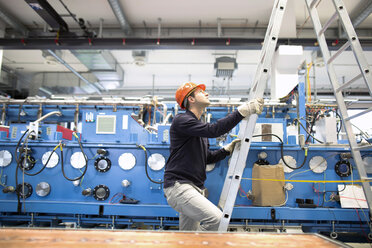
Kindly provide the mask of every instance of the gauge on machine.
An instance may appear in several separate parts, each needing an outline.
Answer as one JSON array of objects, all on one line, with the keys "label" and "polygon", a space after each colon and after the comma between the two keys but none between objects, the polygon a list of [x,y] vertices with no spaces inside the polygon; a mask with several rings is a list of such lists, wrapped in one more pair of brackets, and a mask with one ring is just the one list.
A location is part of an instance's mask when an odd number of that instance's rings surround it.
[{"label": "gauge on machine", "polygon": [[7,150],[1,150],[0,153],[0,167],[5,167],[9,165],[11,163],[12,159],[12,154]]},{"label": "gauge on machine", "polygon": [[352,167],[349,161],[347,160],[339,160],[335,165],[335,170],[336,174],[340,176],[341,177],[347,177],[351,175],[352,171]]},{"label": "gauge on machine", "polygon": [[73,153],[70,159],[70,163],[72,167],[76,169],[80,169],[84,167],[86,165],[86,161],[82,152],[76,152],[74,153]]},{"label": "gauge on machine", "polygon": [[46,182],[39,182],[41,183],[37,184],[36,189],[35,191],[38,196],[43,197],[47,196],[50,192],[50,185]]},{"label": "gauge on machine", "polygon": [[27,159],[26,160],[24,155],[22,155],[20,161],[21,161],[20,163],[20,167],[25,170],[28,171],[34,168],[36,161],[34,157],[29,155],[27,155]]},{"label": "gauge on machine", "polygon": [[[290,166],[294,168],[297,168],[297,162],[293,157],[289,155],[286,155],[283,157],[286,163]],[[290,173],[294,170],[288,167],[288,166],[284,164],[283,159],[280,159],[279,163],[283,165],[284,171],[286,173]]]},{"label": "gauge on machine", "polygon": [[119,157],[118,162],[120,167],[124,170],[129,170],[133,168],[136,164],[136,160],[135,156],[131,153],[124,153]]},{"label": "gauge on machine", "polygon": [[[44,166],[47,162],[46,168],[54,168],[59,162],[59,156],[54,151],[52,155],[52,151],[47,151],[49,152],[45,152],[42,157],[42,163]],[[50,157],[50,159],[48,158]],[[49,162],[48,160],[49,159]]]},{"label": "gauge on machine", "polygon": [[26,182],[22,183],[24,184],[18,184],[16,188],[16,193],[22,198],[27,198],[31,196],[32,194],[33,189],[31,185],[32,184],[30,184]]},{"label": "gauge on machine", "polygon": [[151,155],[148,160],[148,164],[151,169],[155,171],[158,171],[162,169],[165,165],[165,160],[164,156],[158,153],[155,153]]},{"label": "gauge on machine", "polygon": [[97,171],[102,172],[107,172],[111,167],[111,163],[110,159],[109,159],[105,157],[102,156],[96,159],[94,164]]},{"label": "gauge on machine", "polygon": [[109,197],[110,193],[110,191],[108,187],[104,185],[98,185],[94,188],[93,192],[93,196],[96,200],[100,201],[104,201],[105,200]]},{"label": "gauge on machine", "polygon": [[321,156],[314,156],[309,162],[309,166],[311,170],[315,173],[323,173],[327,168],[327,162],[325,158]]}]

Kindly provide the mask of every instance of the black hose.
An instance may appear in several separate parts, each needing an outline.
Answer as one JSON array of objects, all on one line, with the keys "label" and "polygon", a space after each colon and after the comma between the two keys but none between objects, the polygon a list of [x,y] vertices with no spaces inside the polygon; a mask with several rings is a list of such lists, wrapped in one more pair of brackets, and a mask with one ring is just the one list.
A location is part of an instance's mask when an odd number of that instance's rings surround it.
[{"label": "black hose", "polygon": [[20,200],[20,195],[17,191],[18,181],[18,173],[19,161],[17,156],[17,152],[19,145],[21,142],[24,136],[28,133],[29,129],[27,129],[21,137],[18,142],[16,146],[15,153],[16,163],[15,180],[16,186],[15,184],[17,199],[17,212],[21,214],[22,204]]},{"label": "black hose", "polygon": [[64,165],[63,154],[63,150],[61,146],[60,150],[61,148],[61,161],[62,173],[65,178],[70,181],[76,181],[81,179],[85,175],[87,171],[88,165],[87,157],[84,152],[79,138],[77,137],[78,142],[82,153],[83,153],[84,158],[86,162],[84,171],[80,176],[73,179],[67,177],[64,170]]},{"label": "black hose", "polygon": [[284,164],[289,168],[293,170],[299,169],[303,167],[307,160],[307,153],[305,150],[305,155],[304,159],[302,163],[299,167],[292,167],[286,163],[285,159],[284,158],[284,153],[283,148],[284,150],[284,145],[282,140],[278,135],[269,133],[271,134],[268,134],[254,135],[251,137],[256,137],[269,136],[273,136],[277,138],[280,141],[281,145],[281,157]]},{"label": "black hose", "polygon": [[[55,151],[54,149],[48,158],[48,160],[47,161],[39,171],[35,173],[29,173],[24,170],[26,169],[21,166],[20,167],[24,174],[28,175],[29,176],[35,176],[41,173],[47,166],[51,157]],[[24,159],[27,159],[25,156]],[[20,161],[20,162],[24,162],[22,161],[24,160]]]},{"label": "black hose", "polygon": [[[34,173],[29,173],[24,170],[26,169],[21,166],[19,166],[23,172],[25,174],[29,176],[35,176],[39,174],[45,169],[49,162],[55,150],[56,149],[54,149],[48,158],[47,162],[45,164],[38,172]],[[24,160],[20,159],[22,154],[24,150],[24,146],[26,143],[26,142],[33,131],[27,135],[27,136],[24,143],[22,144],[21,149],[20,155],[18,158],[16,154],[16,163],[20,165],[23,161]],[[19,141],[18,142],[16,148],[16,153],[18,149],[18,147],[20,142],[24,136],[28,131],[28,129],[23,135]],[[26,156],[23,158],[27,160],[27,157]]]},{"label": "black hose", "polygon": [[[312,122],[310,127],[310,131],[306,133],[310,134],[312,131],[312,129],[316,121],[317,116],[318,118],[319,111],[314,114]],[[307,143],[310,137],[310,135],[308,135],[305,141],[305,143]]]},{"label": "black hose", "polygon": [[21,137],[18,142],[16,146],[15,153],[16,162],[18,163],[18,158],[17,154],[18,148],[23,138],[27,133],[29,130],[28,128]]},{"label": "black hose", "polygon": [[342,125],[343,125],[342,119],[340,115],[337,111],[337,109],[335,112],[337,117],[340,119],[340,126],[338,130],[337,128],[337,134],[339,134],[342,129]]},{"label": "black hose", "polygon": [[305,132],[315,140],[321,144],[325,143],[321,141],[316,138],[310,133],[309,133],[307,129],[306,131],[306,129],[301,122],[298,122],[300,125],[305,131]]},{"label": "black hose", "polygon": [[146,148],[142,145],[138,145],[138,147],[142,148],[145,153],[145,170],[147,178],[152,182],[158,184],[162,184],[165,182],[163,181],[156,181],[151,178],[148,173],[148,157]]}]

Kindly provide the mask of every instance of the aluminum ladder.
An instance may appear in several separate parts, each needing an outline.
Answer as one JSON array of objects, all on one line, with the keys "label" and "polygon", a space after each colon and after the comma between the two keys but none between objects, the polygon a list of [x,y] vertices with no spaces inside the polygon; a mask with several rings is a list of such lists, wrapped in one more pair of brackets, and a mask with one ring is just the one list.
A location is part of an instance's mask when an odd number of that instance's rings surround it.
[{"label": "aluminum ladder", "polygon": [[[220,197],[218,205],[223,211],[223,216],[219,226],[218,231],[227,231],[241,180],[250,146],[252,137],[258,116],[257,114],[253,114],[241,122],[238,136],[242,141],[240,146],[236,146],[234,150],[230,161],[228,170]],[[275,0],[267,30],[265,36],[264,43],[262,48],[259,62],[251,89],[249,99],[262,98],[269,75],[272,61],[276,47],[280,29],[287,3],[287,0]]]},{"label": "aluminum ladder", "polygon": [[[347,109],[342,92],[346,88],[362,78],[368,89],[370,96],[372,96],[372,75],[358,38],[344,4],[342,0],[332,0],[335,9],[334,13],[328,21],[322,26],[318,15],[317,6],[320,1],[318,0],[305,0],[307,8],[313,22],[314,28],[328,74],[334,93],[349,142],[352,155],[361,180],[367,180],[362,183],[363,188],[369,208],[370,219],[372,215],[371,205],[372,207],[372,193],[366,172],[364,163],[360,154],[360,150],[372,147],[372,145],[361,146],[357,144],[355,136],[352,130],[351,120],[372,111],[372,107],[358,114],[352,116],[348,116]],[[360,74],[349,81],[341,85],[338,81],[333,64],[333,61],[344,51],[350,46],[360,69]],[[331,56],[325,37],[325,32],[327,28],[338,18],[342,25],[348,41],[340,47],[338,51]]]}]

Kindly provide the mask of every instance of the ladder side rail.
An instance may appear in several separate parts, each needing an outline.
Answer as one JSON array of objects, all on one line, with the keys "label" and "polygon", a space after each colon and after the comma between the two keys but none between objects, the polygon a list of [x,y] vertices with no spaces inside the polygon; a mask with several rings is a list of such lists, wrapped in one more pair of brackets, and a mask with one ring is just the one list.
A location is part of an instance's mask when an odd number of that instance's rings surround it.
[{"label": "ladder side rail", "polygon": [[[265,34],[264,43],[261,49],[258,66],[256,70],[255,79],[259,77],[259,75],[261,72],[263,64],[263,61],[266,55],[266,51],[267,47],[270,44],[268,36],[269,38],[271,35],[272,29],[275,22],[274,21],[277,17],[279,2],[281,0],[275,0],[271,13],[269,22],[268,27]],[[231,175],[234,173],[235,169],[236,162],[234,162],[238,159],[239,153],[235,153],[235,148],[230,161],[230,162],[227,174],[225,179],[223,188],[220,197],[218,205],[221,209],[223,209],[225,205],[227,195],[230,187],[231,179]],[[245,128],[247,124],[247,120],[243,120],[240,126],[240,130],[245,130]],[[251,89],[252,91],[252,86]]]},{"label": "ladder side rail", "polygon": [[[338,83],[336,74],[332,63],[325,63],[330,81],[332,85],[337,104],[338,104],[341,116],[344,123],[345,130],[348,138],[351,149],[352,154],[359,173],[360,178],[366,178],[367,175],[364,167],[364,163],[361,156],[359,151],[356,149],[357,145],[356,141],[351,125],[350,121],[344,121],[348,116],[347,109],[344,100],[344,98],[341,92],[336,92],[336,89],[339,88],[339,83]],[[308,10],[311,16],[316,34],[318,34],[321,26],[318,14],[316,8],[309,8],[309,4],[310,0],[305,0],[307,4]],[[325,61],[329,61],[330,55],[324,34],[317,36],[318,42],[322,52]],[[367,182],[363,182],[362,185],[365,193],[371,216],[372,216],[372,212],[371,208],[372,204],[372,192],[370,188],[370,184]]]},{"label": "ladder side rail", "polygon": [[[238,137],[242,139],[241,147],[239,151],[239,156],[235,163],[234,173],[230,181],[228,193],[223,211],[223,215],[219,227],[218,231],[227,231],[233,209],[237,195],[242,175],[245,167],[248,154],[251,143],[251,140],[258,116],[257,114],[250,115],[245,130],[240,130]],[[262,65],[261,71],[257,71],[256,74],[253,87],[251,88],[250,99],[255,98],[262,97],[269,75],[269,70],[275,50],[286,5],[288,0],[279,0],[276,6],[273,7],[279,10],[275,12],[275,20],[273,20],[273,26],[270,32],[270,36],[265,38],[265,42],[267,39],[267,51],[262,50],[265,54]],[[274,17],[272,15],[270,19]]]},{"label": "ladder side rail", "polygon": [[[218,206],[221,210],[223,210],[225,206],[226,200],[230,186],[232,176],[234,173],[236,167],[237,161],[239,157],[240,145],[238,145],[234,148],[233,153],[231,159],[229,162],[228,166],[228,170],[225,179],[221,194],[220,195]],[[240,125],[240,130],[245,130],[248,122],[248,121],[244,118]],[[238,136],[238,138],[242,138],[239,135]]]},{"label": "ladder side rail", "polygon": [[249,117],[248,123],[246,129],[239,132],[239,137],[243,137],[239,151],[237,151],[239,155],[235,168],[233,175],[231,175],[231,178],[225,205],[223,211],[223,215],[219,226],[218,231],[227,231],[228,226],[230,221],[234,206],[241,180],[246,164],[246,162],[249,150],[251,144],[251,140],[246,137],[252,137],[252,136],[257,119],[257,114],[254,114]]},{"label": "ladder side rail", "polygon": [[363,49],[362,48],[359,40],[349,16],[344,4],[342,0],[333,0],[334,5],[343,26],[345,34],[346,34],[348,39],[351,44],[351,47],[361,72],[370,94],[372,97],[372,73],[370,69],[369,65],[363,53]]}]

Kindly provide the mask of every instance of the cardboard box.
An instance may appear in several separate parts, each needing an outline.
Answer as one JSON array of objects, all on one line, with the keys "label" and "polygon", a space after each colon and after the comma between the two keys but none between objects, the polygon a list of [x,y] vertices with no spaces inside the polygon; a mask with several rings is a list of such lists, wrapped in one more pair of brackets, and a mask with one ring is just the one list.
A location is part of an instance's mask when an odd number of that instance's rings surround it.
[{"label": "cardboard box", "polygon": [[[256,206],[277,206],[285,204],[285,198],[284,181],[254,180],[252,182],[252,193],[254,197],[252,205]],[[285,179],[284,175],[283,164],[271,165],[262,165],[254,164],[252,172],[252,178],[265,179],[279,179],[283,180]]]}]

